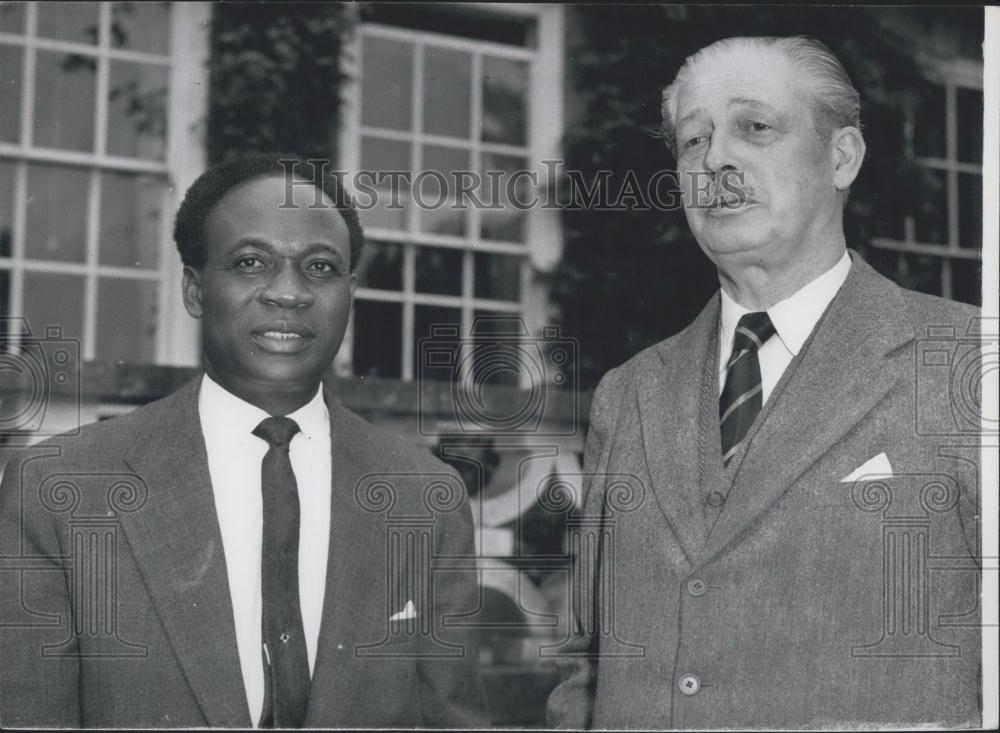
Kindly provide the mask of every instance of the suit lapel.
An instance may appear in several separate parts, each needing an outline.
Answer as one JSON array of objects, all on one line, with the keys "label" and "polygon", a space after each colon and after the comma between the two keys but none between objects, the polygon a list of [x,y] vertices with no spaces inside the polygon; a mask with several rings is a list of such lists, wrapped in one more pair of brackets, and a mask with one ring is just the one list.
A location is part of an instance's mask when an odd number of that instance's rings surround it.
[{"label": "suit lapel", "polygon": [[195,379],[161,404],[142,426],[124,459],[131,469],[145,481],[149,493],[145,507],[133,513],[121,515],[121,523],[163,628],[209,726],[246,727],[251,725],[240,665],[222,540],[216,513],[206,453],[198,412],[199,379]]},{"label": "suit lapel", "polygon": [[381,559],[386,553],[385,514],[365,511],[356,498],[355,490],[363,478],[385,461],[379,461],[377,440],[370,436],[371,426],[346,410],[327,392],[326,397],[331,419],[332,481],[330,537],[323,611],[307,719],[308,726],[330,725],[343,718],[349,699],[334,692],[350,690],[355,646],[382,641],[388,629],[388,619],[393,611],[387,608],[386,578],[381,577]]},{"label": "suit lapel", "polygon": [[701,488],[709,478],[704,472],[706,452],[712,445],[706,423],[714,413],[717,434],[717,381],[717,342],[719,299],[717,294],[705,307],[691,326],[671,341],[660,345],[656,351],[659,359],[646,359],[637,376],[637,396],[644,451],[655,497],[674,534],[682,546],[689,563],[694,563],[703,545],[706,526],[701,504]]},{"label": "suit lapel", "polygon": [[719,553],[787,491],[793,483],[881,401],[901,376],[898,371],[890,368],[886,357],[915,336],[899,288],[879,275],[855,256],[849,276],[785,375],[778,390],[746,439],[746,450],[735,476],[725,508],[709,535],[704,562]]}]

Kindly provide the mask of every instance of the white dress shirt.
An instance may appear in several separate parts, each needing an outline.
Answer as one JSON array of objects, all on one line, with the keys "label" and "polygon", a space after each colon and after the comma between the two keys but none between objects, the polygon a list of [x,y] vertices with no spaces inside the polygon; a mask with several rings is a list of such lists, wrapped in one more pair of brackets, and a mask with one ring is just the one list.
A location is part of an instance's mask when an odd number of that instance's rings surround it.
[{"label": "white dress shirt", "polygon": [[[777,332],[758,351],[762,383],[762,405],[766,402],[785,370],[808,338],[825,310],[845,281],[851,266],[850,258],[846,250],[842,257],[833,267],[766,311]],[[751,311],[739,304],[721,288],[719,383],[720,396],[724,387],[727,371],[727,364],[732,351],[736,327],[741,317]]]},{"label": "white dress shirt", "polygon": [[[261,481],[261,463],[268,449],[267,442],[251,433],[269,414],[230,393],[205,374],[199,394],[199,415],[206,446],[215,504],[222,537],[240,661],[251,720],[256,728],[262,711],[265,686],[262,658],[262,631],[261,560],[263,527]],[[310,674],[314,668],[322,613],[328,555],[331,491],[331,445],[329,415],[320,387],[310,402],[289,416],[301,429],[292,439],[289,450],[300,502],[299,572],[299,593]]]}]

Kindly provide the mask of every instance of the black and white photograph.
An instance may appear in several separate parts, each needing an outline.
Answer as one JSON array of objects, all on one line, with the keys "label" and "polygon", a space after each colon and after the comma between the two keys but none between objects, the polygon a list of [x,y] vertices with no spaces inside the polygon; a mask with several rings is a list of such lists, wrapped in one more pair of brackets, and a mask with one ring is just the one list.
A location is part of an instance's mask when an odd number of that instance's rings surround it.
[{"label": "black and white photograph", "polygon": [[1000,434],[1000,9],[981,5],[849,5],[422,2],[0,2],[0,727],[13,729],[968,730],[998,728]]}]

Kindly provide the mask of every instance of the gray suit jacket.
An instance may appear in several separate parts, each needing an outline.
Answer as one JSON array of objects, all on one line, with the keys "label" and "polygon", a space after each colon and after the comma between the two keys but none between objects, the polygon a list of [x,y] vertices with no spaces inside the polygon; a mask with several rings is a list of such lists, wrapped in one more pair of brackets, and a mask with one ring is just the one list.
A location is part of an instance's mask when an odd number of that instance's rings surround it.
[{"label": "gray suit jacket", "polygon": [[[961,384],[976,339],[963,339],[976,309],[901,289],[855,257],[845,284],[779,382],[727,471],[721,462],[718,410],[718,294],[685,331],[644,351],[604,377],[595,394],[584,461],[590,479],[582,512],[586,520],[600,525],[592,553],[581,557],[576,570],[583,591],[575,597],[577,633],[565,646],[565,675],[548,702],[552,725],[581,728],[793,728],[889,724],[977,725],[980,719],[980,648],[978,590],[978,436],[954,410]],[[894,476],[878,483],[841,480],[879,453],[887,454]]]},{"label": "gray suit jacket", "polygon": [[[223,550],[197,408],[198,379],[176,393],[117,419],[84,427],[77,436],[55,438],[17,455],[7,467],[0,493],[0,535],[5,572],[0,573],[0,722],[6,726],[182,727],[251,725],[242,679]],[[306,725],[326,727],[483,726],[487,720],[479,672],[478,637],[467,627],[448,626],[448,618],[477,609],[478,593],[474,571],[428,572],[430,557],[474,555],[472,519],[462,482],[453,471],[420,449],[373,426],[343,408],[327,394],[331,420],[333,481],[330,545],[323,615]],[[413,622],[389,622],[412,599],[419,615]]]}]

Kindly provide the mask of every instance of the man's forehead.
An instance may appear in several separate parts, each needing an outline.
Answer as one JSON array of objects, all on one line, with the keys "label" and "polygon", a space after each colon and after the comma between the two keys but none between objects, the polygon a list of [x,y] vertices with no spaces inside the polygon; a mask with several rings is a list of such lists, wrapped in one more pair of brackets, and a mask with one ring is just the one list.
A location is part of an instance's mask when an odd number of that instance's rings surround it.
[{"label": "man's forehead", "polygon": [[747,106],[763,109],[780,109],[787,105],[790,98],[795,92],[795,69],[792,63],[781,51],[772,48],[739,46],[718,51],[701,57],[693,64],[687,77],[678,92],[677,123],[699,112],[722,107]]}]

